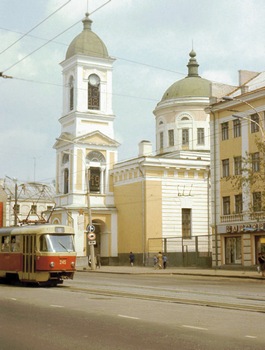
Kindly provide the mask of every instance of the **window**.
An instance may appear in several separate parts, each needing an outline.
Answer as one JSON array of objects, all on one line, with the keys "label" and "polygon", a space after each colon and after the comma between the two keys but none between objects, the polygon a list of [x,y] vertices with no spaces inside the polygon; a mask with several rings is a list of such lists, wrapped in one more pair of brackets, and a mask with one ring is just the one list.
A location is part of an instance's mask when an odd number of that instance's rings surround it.
[{"label": "window", "polygon": [[221,124],[222,136],[222,140],[228,140],[229,136],[228,130],[229,132],[228,126],[228,122],[223,123]]},{"label": "window", "polygon": [[69,109],[72,110],[74,109],[74,88],[73,77],[71,77],[69,81]]},{"label": "window", "polygon": [[230,215],[230,197],[228,196],[224,197],[223,198],[223,215]]},{"label": "window", "polygon": [[169,146],[174,146],[174,130],[172,129],[170,130],[168,130],[168,136],[169,142]]},{"label": "window", "polygon": [[64,194],[67,194],[69,190],[69,171],[66,167],[66,169],[64,169]]},{"label": "window", "polygon": [[225,177],[229,176],[229,159],[225,159],[223,160],[222,161],[222,165],[223,177]]},{"label": "window", "polygon": [[259,118],[258,114],[253,114],[255,115],[251,115],[251,133],[255,133],[259,131]]},{"label": "window", "polygon": [[89,182],[90,188],[90,192],[100,192],[100,168],[98,167],[91,167],[90,170],[90,177]]},{"label": "window", "polygon": [[241,135],[241,121],[238,119],[234,120],[233,121],[233,130],[234,138],[240,137]]},{"label": "window", "polygon": [[261,192],[254,192],[253,195],[253,210],[254,212],[261,211],[262,209]]},{"label": "window", "polygon": [[31,205],[31,212],[30,210],[31,215],[33,215],[37,214],[37,205]]},{"label": "window", "polygon": [[163,149],[164,145],[164,136],[163,132],[160,132],[159,136],[160,134],[160,149]]},{"label": "window", "polygon": [[251,154],[252,166],[252,171],[255,172],[259,172],[260,170],[260,161],[259,152],[256,152]]},{"label": "window", "polygon": [[238,157],[234,157],[234,175],[241,175],[242,173],[242,157],[240,156],[236,156]]},{"label": "window", "polygon": [[198,128],[197,131],[197,141],[198,145],[204,145],[205,143],[205,139],[204,128]]},{"label": "window", "polygon": [[191,237],[191,209],[182,209],[182,237],[186,239],[192,238]]},{"label": "window", "polygon": [[242,213],[243,208],[242,199],[242,194],[238,194],[240,195],[235,195],[235,213],[237,214]]},{"label": "window", "polygon": [[100,108],[100,81],[99,77],[95,74],[91,74],[88,78],[88,109],[97,110],[101,109]]},{"label": "window", "polygon": [[187,129],[182,129],[182,145],[188,145],[189,143],[189,130]]}]

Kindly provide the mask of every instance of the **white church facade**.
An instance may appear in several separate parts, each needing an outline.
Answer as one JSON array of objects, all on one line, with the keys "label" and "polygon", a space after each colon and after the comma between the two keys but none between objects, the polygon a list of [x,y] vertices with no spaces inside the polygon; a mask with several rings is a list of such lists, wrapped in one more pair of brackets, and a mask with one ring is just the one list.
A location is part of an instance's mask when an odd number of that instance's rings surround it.
[{"label": "white church facade", "polygon": [[[56,208],[51,221],[75,226],[76,236],[76,247],[79,259],[87,259],[89,252],[86,228],[92,224],[95,228],[96,240],[95,253],[100,254],[103,264],[127,264],[130,250],[135,254],[137,264],[142,265],[150,264],[153,254],[162,251],[168,255],[172,264],[193,264],[201,258],[207,264],[211,264],[211,236],[209,220],[210,214],[209,192],[210,188],[209,173],[210,157],[209,116],[204,110],[209,104],[211,82],[199,76],[196,54],[192,49],[190,54],[187,77],[175,83],[167,89],[154,111],[156,123],[156,151],[152,152],[152,145],[147,141],[140,141],[138,157],[122,162],[118,162],[118,143],[115,139],[113,123],[115,118],[112,108],[112,72],[114,59],[110,57],[104,43],[91,29],[91,20],[86,13],[83,31],[72,41],[67,50],[65,60],[61,63],[63,79],[63,112],[60,119],[61,131],[54,146],[56,153]],[[191,260],[186,253],[193,253]]]}]

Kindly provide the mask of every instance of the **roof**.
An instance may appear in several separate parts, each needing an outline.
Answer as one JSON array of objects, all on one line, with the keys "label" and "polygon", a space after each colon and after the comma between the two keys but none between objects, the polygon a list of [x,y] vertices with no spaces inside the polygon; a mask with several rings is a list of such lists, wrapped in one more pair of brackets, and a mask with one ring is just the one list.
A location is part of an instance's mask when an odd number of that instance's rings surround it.
[{"label": "roof", "polygon": [[107,49],[105,45],[101,39],[91,30],[91,25],[92,21],[89,18],[89,14],[86,12],[86,16],[83,20],[83,31],[78,35],[74,38],[70,44],[66,53],[66,60],[77,54],[82,55],[97,57],[103,58],[107,58],[109,57]]},{"label": "roof", "polygon": [[196,53],[192,50],[189,55],[190,59],[188,65],[187,64],[188,69],[188,73],[187,77],[183,79],[176,82],[169,87],[164,94],[161,101],[163,101],[183,97],[210,97],[211,93],[211,88],[210,90],[211,83],[210,81],[200,77],[198,74],[198,68],[199,66],[196,59]]}]

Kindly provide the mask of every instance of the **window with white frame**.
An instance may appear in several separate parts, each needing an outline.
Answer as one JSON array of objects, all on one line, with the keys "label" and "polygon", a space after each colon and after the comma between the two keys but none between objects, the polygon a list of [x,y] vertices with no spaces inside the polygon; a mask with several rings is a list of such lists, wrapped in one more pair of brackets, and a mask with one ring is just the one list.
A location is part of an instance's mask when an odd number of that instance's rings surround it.
[{"label": "window with white frame", "polygon": [[204,128],[197,128],[197,141],[198,145],[204,145],[205,143],[205,133]]},{"label": "window with white frame", "polygon": [[229,159],[225,159],[223,160],[222,161],[222,173],[223,177],[225,177],[229,176],[230,172],[229,174]]}]

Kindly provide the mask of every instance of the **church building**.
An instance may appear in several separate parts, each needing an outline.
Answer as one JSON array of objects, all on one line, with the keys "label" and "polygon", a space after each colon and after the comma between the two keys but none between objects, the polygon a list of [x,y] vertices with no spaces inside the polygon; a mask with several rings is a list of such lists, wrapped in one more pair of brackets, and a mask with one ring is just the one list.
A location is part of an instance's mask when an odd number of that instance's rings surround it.
[{"label": "church building", "polygon": [[61,64],[63,79],[63,112],[60,119],[61,131],[54,146],[57,155],[56,172],[56,209],[52,218],[53,222],[73,225],[76,233],[76,248],[79,259],[85,261],[90,254],[88,236],[89,228],[93,227],[95,235],[95,254],[100,254],[103,264],[124,264],[129,263],[128,257],[131,250],[135,256],[135,263],[139,265],[147,265],[151,263],[153,255],[160,251],[168,255],[171,265],[195,265],[201,260],[205,264],[210,264],[211,236],[209,221],[210,214],[209,193],[210,186],[209,175],[210,153],[209,126],[209,115],[205,111],[211,92],[211,82],[199,76],[196,54],[192,49],[189,57],[187,77],[175,83],[167,89],[153,112],[156,120],[156,149],[153,153],[151,142],[146,140],[140,141],[138,156],[126,161],[118,162],[117,151],[119,144],[115,139],[113,124],[115,117],[112,108],[112,72],[114,59],[110,57],[104,43],[91,29],[91,21],[87,13],[83,23],[83,31],[70,43],[64,60]]}]

